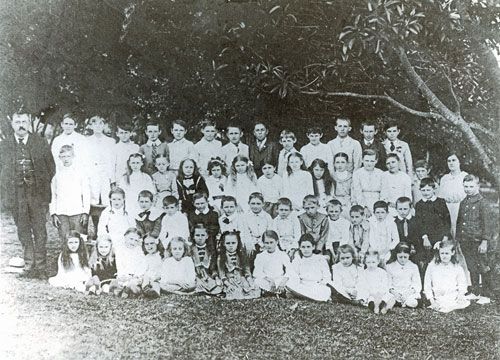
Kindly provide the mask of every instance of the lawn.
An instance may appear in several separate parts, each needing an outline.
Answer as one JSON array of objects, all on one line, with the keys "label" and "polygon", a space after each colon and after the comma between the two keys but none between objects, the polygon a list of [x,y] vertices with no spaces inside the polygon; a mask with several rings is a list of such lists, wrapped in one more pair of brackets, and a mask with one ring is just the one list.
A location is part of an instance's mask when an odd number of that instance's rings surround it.
[{"label": "lawn", "polygon": [[[422,309],[411,310],[399,308],[384,316],[371,314],[367,309],[331,303],[321,304],[291,299],[276,299],[272,298],[230,302],[199,296],[188,297],[164,296],[155,300],[86,296],[72,291],[52,288],[45,281],[18,279],[16,275],[0,273],[0,358],[60,359],[73,358],[97,359],[132,358],[210,358],[223,359],[246,358],[332,358],[465,359],[499,359],[500,353],[498,347],[500,316],[499,299],[488,305],[475,305],[463,311],[444,314]],[[0,236],[1,240],[0,266],[4,267],[9,257],[20,250],[12,221],[3,216]],[[51,265],[54,270],[59,245],[54,230],[50,228],[49,252]]]}]

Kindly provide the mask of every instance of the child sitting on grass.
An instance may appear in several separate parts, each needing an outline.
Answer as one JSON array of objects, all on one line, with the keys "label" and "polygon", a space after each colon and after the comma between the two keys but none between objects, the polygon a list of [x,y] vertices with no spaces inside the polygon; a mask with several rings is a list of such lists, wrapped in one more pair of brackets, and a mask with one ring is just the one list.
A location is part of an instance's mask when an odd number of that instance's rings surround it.
[{"label": "child sitting on grass", "polygon": [[222,291],[222,283],[218,277],[217,268],[217,255],[215,246],[208,241],[209,237],[208,230],[204,224],[197,224],[193,226],[192,237],[193,243],[191,247],[191,252],[196,274],[196,292],[211,295],[219,295]]},{"label": "child sitting on grass", "polygon": [[362,268],[358,264],[355,248],[348,244],[343,244],[338,248],[337,257],[337,263],[332,266],[332,283],[329,285],[332,291],[332,300],[342,303],[358,304],[357,284]]},{"label": "child sitting on grass", "polygon": [[189,248],[187,242],[183,238],[175,237],[168,243],[167,251],[170,256],[165,259],[162,267],[160,284],[161,290],[168,293],[172,293],[180,295],[184,295],[193,294],[196,287],[196,274],[194,264],[192,259],[189,255]]},{"label": "child sitting on grass", "polygon": [[98,295],[102,292],[105,293],[109,293],[109,283],[116,278],[116,272],[117,272],[114,252],[111,239],[109,236],[102,236],[97,238],[95,246],[89,260],[89,266],[91,269],[92,277],[86,282],[86,290],[87,294],[93,294]]},{"label": "child sitting on grass", "polygon": [[153,298],[160,296],[160,286],[159,282],[161,275],[161,271],[163,263],[163,246],[159,240],[149,235],[146,235],[143,240],[142,248],[145,255],[146,268],[141,287],[145,296]]},{"label": "child sitting on grass", "polygon": [[58,258],[58,270],[57,275],[48,279],[49,284],[55,287],[74,289],[81,292],[85,292],[85,282],[91,277],[91,273],[88,262],[88,257],[85,244],[80,234],[75,231],[70,231],[66,238],[66,242],[61,253]]}]

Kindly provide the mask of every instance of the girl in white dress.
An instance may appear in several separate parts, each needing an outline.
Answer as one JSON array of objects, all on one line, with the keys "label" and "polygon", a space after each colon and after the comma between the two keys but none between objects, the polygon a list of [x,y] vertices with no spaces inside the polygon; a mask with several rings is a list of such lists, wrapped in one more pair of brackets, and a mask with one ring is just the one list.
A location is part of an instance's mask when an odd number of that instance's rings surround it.
[{"label": "girl in white dress", "polygon": [[[334,182],[331,176],[328,168],[328,164],[324,161],[320,159],[315,159],[311,164],[308,170],[312,174],[314,193],[314,195],[318,197],[320,203],[320,207],[323,209],[329,200],[332,199],[335,190],[334,187]],[[321,212],[325,212],[324,210]]]},{"label": "girl in white dress", "polygon": [[363,153],[363,166],[355,171],[352,176],[352,181],[351,196],[352,204],[363,206],[365,210],[365,214],[367,218],[371,216],[373,210],[373,206],[375,202],[380,200],[383,178],[383,171],[375,167],[378,160],[378,156],[376,151],[371,149],[366,149]]},{"label": "girl in white dress", "polygon": [[217,157],[217,158],[210,160],[208,164],[208,175],[206,178],[206,185],[208,189],[209,194],[209,204],[221,215],[221,200],[224,195],[227,181],[226,170],[226,165],[221,159]]},{"label": "girl in white dress", "polygon": [[192,259],[189,255],[189,247],[186,241],[180,237],[174,237],[167,246],[167,252],[170,256],[165,259],[162,268],[160,285],[162,290],[168,293],[171,293],[183,295],[193,294],[196,287],[196,276],[195,267]]},{"label": "girl in white dress", "polygon": [[230,171],[230,175],[227,181],[225,192],[226,195],[233,196],[237,202],[239,212],[247,212],[251,209],[248,204],[248,200],[250,195],[255,192],[259,192],[257,185],[257,178],[250,162],[248,158],[239,154],[233,159]]},{"label": "girl in white dress", "polygon": [[160,280],[163,261],[163,247],[159,239],[151,236],[144,236],[142,248],[145,255],[146,269],[142,283],[142,289],[145,296],[153,298],[160,296]]},{"label": "girl in white dress", "polygon": [[305,167],[303,157],[300,153],[296,152],[288,154],[288,163],[287,170],[283,174],[283,187],[282,196],[291,200],[294,211],[301,213],[303,212],[303,200],[306,195],[313,195],[314,193],[313,182],[311,173],[309,173]]},{"label": "girl in white dress", "polygon": [[332,298],[337,301],[343,303],[359,304],[357,293],[357,283],[362,270],[362,267],[358,265],[358,263],[355,249],[350,244],[345,244],[338,247],[337,263],[332,266],[332,280],[331,284],[332,290]]}]

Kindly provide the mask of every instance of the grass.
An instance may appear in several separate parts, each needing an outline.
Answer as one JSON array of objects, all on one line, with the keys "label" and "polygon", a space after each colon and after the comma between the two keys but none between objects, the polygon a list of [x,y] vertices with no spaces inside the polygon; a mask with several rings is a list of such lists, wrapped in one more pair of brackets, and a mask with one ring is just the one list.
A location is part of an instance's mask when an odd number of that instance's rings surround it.
[{"label": "grass", "polygon": [[[277,299],[271,298],[230,302],[201,296],[185,297],[170,295],[154,300],[88,296],[68,290],[52,288],[45,281],[18,279],[15,275],[0,273],[0,359],[24,358],[47,359],[85,358],[90,359],[140,358],[211,358],[216,359],[297,358],[454,359],[499,359],[499,299],[488,305],[476,305],[464,310],[445,314],[423,309],[410,310],[398,308],[384,316],[371,314],[367,309],[332,303],[322,304],[292,299]],[[5,266],[9,257],[20,251],[12,221],[4,216],[0,234],[1,242],[0,267]],[[49,263],[55,273],[59,243],[54,229],[49,227]]]}]

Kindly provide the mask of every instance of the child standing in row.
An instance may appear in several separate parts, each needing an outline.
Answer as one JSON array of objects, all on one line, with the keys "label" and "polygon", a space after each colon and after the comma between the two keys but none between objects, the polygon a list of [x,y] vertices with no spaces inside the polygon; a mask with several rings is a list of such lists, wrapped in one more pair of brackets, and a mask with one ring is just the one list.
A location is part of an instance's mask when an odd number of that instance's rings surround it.
[{"label": "child standing in row", "polygon": [[283,176],[282,196],[290,199],[292,203],[294,211],[302,212],[302,202],[305,196],[313,194],[314,192],[312,177],[305,167],[302,155],[295,151],[288,156],[288,165],[286,171]]},{"label": "child standing in row", "polygon": [[207,170],[209,170],[208,166],[211,160],[212,159],[221,157],[221,151],[222,145],[220,141],[216,139],[217,132],[216,123],[210,120],[206,120],[201,123],[201,131],[203,135],[202,139],[194,145],[195,153],[195,160],[198,165],[200,170],[200,174],[205,177],[208,175],[210,175]]},{"label": "child standing in row", "polygon": [[160,156],[164,157],[169,161],[169,149],[167,143],[159,141],[161,130],[158,122],[149,122],[146,126],[145,133],[148,139],[146,143],[140,146],[139,153],[144,154],[144,161],[145,167],[144,171],[148,174],[152,174],[155,172],[155,168],[154,164],[156,157]]},{"label": "child standing in row", "polygon": [[278,156],[278,165],[277,172],[279,176],[284,177],[287,171],[288,163],[289,159],[288,159],[290,155],[297,152],[294,146],[296,142],[296,137],[294,133],[288,130],[283,130],[280,135],[280,143],[283,147]]},{"label": "child standing in row", "polygon": [[180,165],[179,164],[180,169],[176,180],[179,197],[181,211],[184,213],[188,213],[194,211],[193,200],[193,195],[196,193],[201,192],[209,194],[204,178],[200,175],[195,161],[189,158],[181,160]]},{"label": "child standing in row", "polygon": [[263,195],[265,203],[264,206],[264,210],[274,218],[277,213],[277,204],[278,200],[281,196],[282,190],[282,178],[275,173],[275,166],[269,162],[265,162],[261,169],[262,175],[257,181],[257,185],[260,192]]},{"label": "child standing in row", "polygon": [[167,196],[173,196],[177,198],[179,197],[178,192],[176,181],[176,177],[168,170],[169,164],[168,160],[165,156],[159,155],[154,159],[155,166],[157,170],[152,176],[152,180],[154,184],[156,192],[155,199],[155,207],[161,208],[163,204],[163,199]]},{"label": "child standing in row", "polygon": [[[352,199],[352,204],[363,206],[368,217],[370,216],[373,208],[373,204],[381,199],[381,193],[383,185],[384,172],[378,168],[375,167],[380,161],[376,152],[372,149],[368,149],[363,152],[362,162],[364,166],[354,171],[352,178],[352,187],[351,191]],[[385,168],[385,161],[383,165]]]},{"label": "child standing in row", "polygon": [[172,122],[171,134],[173,135],[173,139],[168,145],[169,150],[170,154],[170,164],[169,169],[175,176],[179,172],[180,166],[181,161],[188,158],[192,159],[196,159],[197,155],[193,143],[185,138],[187,131],[187,123],[179,119]]},{"label": "child standing in row", "polygon": [[411,179],[413,176],[413,164],[412,155],[408,143],[403,141],[398,138],[400,131],[399,125],[396,122],[392,121],[385,126],[386,139],[382,142],[385,148],[387,154],[397,154],[399,161],[398,163],[400,171],[407,174]]},{"label": "child standing in row", "polygon": [[209,196],[209,204],[220,214],[222,206],[221,203],[222,197],[224,196],[227,182],[226,167],[223,161],[219,158],[212,158],[208,164],[208,175],[205,179],[208,190]]},{"label": "child standing in row", "polygon": [[249,210],[248,199],[251,193],[258,192],[257,183],[257,179],[252,166],[249,162],[249,158],[238,154],[233,160],[231,165],[230,174],[227,182],[225,194],[229,196],[233,196],[236,200],[240,207],[240,212],[246,212]]},{"label": "child standing in row", "polygon": [[226,129],[226,135],[229,141],[226,145],[222,146],[221,151],[222,160],[227,164],[232,164],[235,157],[240,156],[244,157],[248,159],[249,157],[249,146],[241,142],[243,134],[242,128],[234,124],[229,124]]},{"label": "child standing in row", "polygon": [[333,156],[330,148],[327,144],[320,142],[323,136],[323,132],[321,128],[317,127],[307,128],[306,135],[309,140],[309,143],[305,145],[300,149],[300,153],[303,155],[306,168],[310,168],[314,161],[318,159],[322,160],[326,165],[327,167],[332,168],[333,164]]},{"label": "child standing in row", "polygon": [[290,200],[286,198],[279,198],[277,205],[277,209],[278,215],[274,218],[271,229],[277,233],[279,240],[279,249],[286,252],[290,259],[293,259],[295,253],[298,249],[298,244],[301,234],[301,227],[299,219],[292,210],[292,204]]},{"label": "child standing in row", "polygon": [[343,117],[345,118],[337,118],[335,129],[337,132],[337,137],[329,142],[328,144],[335,162],[335,156],[339,153],[343,153],[347,155],[348,162],[346,168],[347,171],[352,174],[354,170],[358,169],[361,165],[361,161],[362,151],[360,143],[349,136],[349,132],[351,131],[351,123],[350,119]]},{"label": "child standing in row", "polygon": [[395,204],[397,199],[401,197],[406,197],[411,198],[411,187],[412,179],[404,172],[400,171],[400,161],[398,155],[393,153],[387,155],[386,163],[388,171],[384,172],[382,186],[380,196],[380,200],[387,202],[392,216],[396,216]]},{"label": "child standing in row", "polygon": [[133,154],[138,153],[140,149],[138,145],[131,140],[132,130],[132,125],[126,122],[117,125],[116,135],[119,140],[115,145],[113,151],[113,156],[114,162],[113,168],[114,176],[112,180],[115,183],[125,175],[128,169],[128,162],[129,156]]}]

